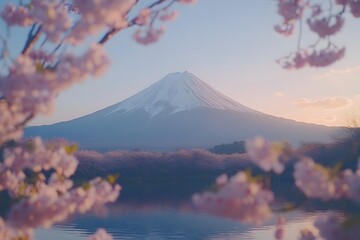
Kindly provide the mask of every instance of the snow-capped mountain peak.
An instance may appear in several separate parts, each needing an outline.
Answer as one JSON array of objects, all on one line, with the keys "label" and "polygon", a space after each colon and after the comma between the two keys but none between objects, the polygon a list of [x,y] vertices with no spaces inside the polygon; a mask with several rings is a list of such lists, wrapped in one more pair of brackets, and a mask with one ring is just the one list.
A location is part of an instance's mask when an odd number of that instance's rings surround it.
[{"label": "snow-capped mountain peak", "polygon": [[148,113],[151,118],[159,114],[171,114],[182,111],[191,110],[195,108],[202,107],[213,108],[221,110],[231,110],[243,112],[257,112],[240,104],[214,89],[191,73],[186,71],[182,73],[171,73],[167,75],[159,81],[135,95],[127,99],[108,108],[107,115],[109,115],[120,112],[125,113],[140,109],[144,109]]},{"label": "snow-capped mountain peak", "polygon": [[339,129],[297,122],[261,113],[248,108],[225,96],[192,74],[187,72],[170,74],[154,84],[135,95],[123,101],[106,108],[82,117],[52,125],[26,128],[25,137],[41,136],[46,139],[56,137],[64,138],[78,143],[85,149],[97,149],[103,151],[122,149],[173,150],[181,148],[207,148],[214,145],[248,139],[258,135],[263,136],[270,140],[285,141],[295,144],[308,141],[314,142],[319,141],[328,141],[330,136],[335,134]]}]

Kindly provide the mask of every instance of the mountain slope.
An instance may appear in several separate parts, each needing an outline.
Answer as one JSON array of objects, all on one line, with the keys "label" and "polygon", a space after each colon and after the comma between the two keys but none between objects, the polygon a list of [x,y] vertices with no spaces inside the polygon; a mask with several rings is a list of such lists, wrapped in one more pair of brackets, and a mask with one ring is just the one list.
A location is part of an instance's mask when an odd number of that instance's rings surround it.
[{"label": "mountain slope", "polygon": [[125,100],[111,106],[99,112],[102,117],[116,117],[120,115],[125,115],[141,109],[148,113],[149,117],[152,118],[158,115],[168,115],[183,111],[191,110],[200,107],[204,107],[222,110],[232,110],[242,112],[257,112],[249,108],[240,104],[214,89],[191,73],[187,72],[181,73],[173,73],[169,74],[159,81],[135,95]]},{"label": "mountain slope", "polygon": [[70,140],[77,141],[82,147],[95,149],[106,150],[119,148],[128,149],[137,148],[155,150],[168,150],[180,148],[208,147],[213,145],[246,139],[258,135],[262,135],[272,140],[282,140],[297,143],[305,141],[328,141],[331,135],[340,129],[310,124],[301,123],[264,114],[251,109],[227,97],[190,73],[171,73],[156,83],[135,95],[121,102],[86,116],[69,121],[47,126],[33,127],[26,129],[26,136],[32,136],[39,135],[45,138],[58,137],[64,137]]}]

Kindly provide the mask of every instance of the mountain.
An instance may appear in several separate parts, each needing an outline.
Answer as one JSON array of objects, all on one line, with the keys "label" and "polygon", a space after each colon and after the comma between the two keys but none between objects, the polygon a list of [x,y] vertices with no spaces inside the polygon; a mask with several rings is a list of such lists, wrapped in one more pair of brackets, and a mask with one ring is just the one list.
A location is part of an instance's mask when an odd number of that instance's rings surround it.
[{"label": "mountain", "polygon": [[170,150],[181,148],[188,148],[209,147],[217,144],[233,142],[237,140],[243,140],[257,135],[261,135],[271,140],[287,141],[297,144],[301,142],[329,141],[331,136],[341,129],[311,124],[302,123],[261,113],[245,106],[231,99],[213,88],[189,72],[169,74],[159,81],[135,95],[123,101],[88,115],[72,120],[51,125],[26,128],[25,136],[35,136],[39,135],[46,139],[54,137],[63,137],[69,140],[78,142],[81,147],[100,150],[123,149]]}]

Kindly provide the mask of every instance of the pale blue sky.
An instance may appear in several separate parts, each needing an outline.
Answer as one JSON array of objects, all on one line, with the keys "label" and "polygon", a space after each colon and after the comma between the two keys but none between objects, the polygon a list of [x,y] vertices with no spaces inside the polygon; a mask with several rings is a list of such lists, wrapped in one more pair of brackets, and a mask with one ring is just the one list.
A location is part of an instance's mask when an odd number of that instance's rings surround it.
[{"label": "pale blue sky", "polygon": [[[90,113],[125,99],[157,81],[170,72],[180,72],[188,70],[218,90],[248,107],[270,114],[302,121],[331,125],[346,125],[347,117],[360,109],[360,21],[347,16],[346,24],[339,35],[333,39],[340,46],[346,45],[346,55],[344,59],[326,68],[312,69],[308,68],[296,71],[283,70],[276,64],[275,59],[288,54],[296,49],[297,37],[284,38],[273,31],[273,26],[281,20],[276,13],[276,2],[267,0],[199,0],[196,5],[177,5],[180,15],[176,21],[168,24],[166,34],[158,43],[145,47],[137,44],[131,38],[134,29],[124,31],[107,43],[106,49],[112,61],[107,73],[98,80],[90,80],[65,92],[58,97],[56,110],[52,116],[38,117],[31,124],[47,124],[70,119]],[[335,96],[346,97],[352,102],[349,106],[336,110],[328,110],[320,108],[303,108],[293,105],[294,100],[306,98],[312,101]],[[21,33],[12,30],[13,49],[22,44]],[[311,43],[316,36],[305,30],[303,43]]]}]

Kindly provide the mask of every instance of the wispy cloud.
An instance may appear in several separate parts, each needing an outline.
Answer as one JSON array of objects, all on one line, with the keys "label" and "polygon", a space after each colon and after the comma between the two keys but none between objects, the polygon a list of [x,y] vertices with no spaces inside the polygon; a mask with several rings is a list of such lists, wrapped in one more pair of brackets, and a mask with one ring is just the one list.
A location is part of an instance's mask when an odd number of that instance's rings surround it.
[{"label": "wispy cloud", "polygon": [[317,115],[319,116],[314,116],[310,117],[310,119],[309,120],[317,122],[326,123],[335,122],[337,119],[337,117],[333,115]]},{"label": "wispy cloud", "polygon": [[277,97],[283,97],[284,95],[285,94],[281,91],[278,91],[274,93],[274,96]]},{"label": "wispy cloud", "polygon": [[313,78],[316,79],[324,79],[342,77],[348,75],[355,74],[353,73],[360,72],[360,65],[350,68],[340,69],[333,69],[328,71],[321,74],[317,74],[313,75]]},{"label": "wispy cloud", "polygon": [[312,108],[326,110],[334,110],[346,107],[352,104],[352,100],[346,97],[337,96],[335,97],[329,97],[320,99],[310,100],[306,98],[296,99],[298,100],[293,101],[293,105],[302,108]]}]

